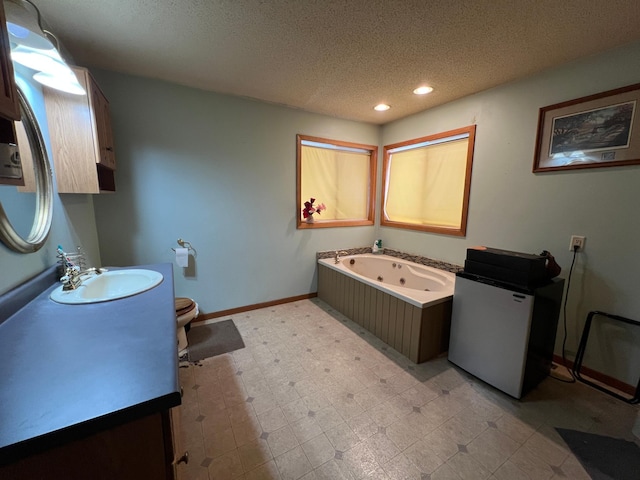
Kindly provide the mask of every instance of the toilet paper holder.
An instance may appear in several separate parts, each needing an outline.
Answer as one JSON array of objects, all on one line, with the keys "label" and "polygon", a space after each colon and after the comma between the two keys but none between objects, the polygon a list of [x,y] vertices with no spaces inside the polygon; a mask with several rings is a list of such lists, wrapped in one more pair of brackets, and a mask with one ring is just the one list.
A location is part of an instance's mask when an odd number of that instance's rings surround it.
[{"label": "toilet paper holder", "polygon": [[[193,252],[194,257],[197,256],[197,251],[192,246],[190,242],[186,241],[181,238],[180,237],[177,241],[178,245],[183,248],[188,248],[189,252]],[[176,249],[172,247],[171,250],[176,251]]]}]

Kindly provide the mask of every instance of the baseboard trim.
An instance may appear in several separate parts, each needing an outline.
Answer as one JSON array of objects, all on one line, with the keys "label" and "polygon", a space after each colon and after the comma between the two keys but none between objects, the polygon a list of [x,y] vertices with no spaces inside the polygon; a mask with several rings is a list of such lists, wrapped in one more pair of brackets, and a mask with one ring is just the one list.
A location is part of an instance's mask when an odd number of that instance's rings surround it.
[{"label": "baseboard trim", "polygon": [[269,301],[226,310],[199,315],[197,320],[190,323],[194,326],[212,319],[223,317],[254,310],[293,302],[306,299],[317,297],[317,292],[306,294]]},{"label": "baseboard trim", "polygon": [[[615,389],[632,396],[636,394],[636,388],[633,386],[625,383],[615,378],[582,365],[580,369],[581,374]],[[559,365],[566,365],[562,357],[554,354],[553,359],[554,362]],[[574,362],[567,359],[566,364],[568,368],[572,369]]]}]

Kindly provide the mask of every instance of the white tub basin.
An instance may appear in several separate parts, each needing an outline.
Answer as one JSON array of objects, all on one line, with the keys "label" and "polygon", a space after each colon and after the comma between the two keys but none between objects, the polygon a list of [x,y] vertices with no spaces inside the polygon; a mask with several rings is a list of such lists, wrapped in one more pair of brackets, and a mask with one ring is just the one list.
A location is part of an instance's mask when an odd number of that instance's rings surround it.
[{"label": "white tub basin", "polygon": [[83,277],[83,282],[76,290],[64,291],[62,285],[51,293],[50,297],[53,301],[64,304],[84,304],[110,301],[135,295],[148,290],[158,285],[164,279],[161,273],[152,270],[142,269],[124,269],[104,272],[100,274],[93,273],[88,277]]}]

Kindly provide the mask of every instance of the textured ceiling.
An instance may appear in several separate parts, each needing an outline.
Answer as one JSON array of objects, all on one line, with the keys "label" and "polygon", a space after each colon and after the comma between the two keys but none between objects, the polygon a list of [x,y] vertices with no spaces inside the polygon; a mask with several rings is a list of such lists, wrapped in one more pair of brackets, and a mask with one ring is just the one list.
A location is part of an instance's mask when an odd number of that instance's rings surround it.
[{"label": "textured ceiling", "polygon": [[[628,0],[271,0],[34,0],[47,23],[78,64],[159,79],[206,90],[252,98],[333,116],[380,124],[580,58],[640,39],[640,0]],[[420,98],[411,92],[419,84],[430,84],[435,92]],[[392,107],[388,112],[375,112],[372,107],[383,101]]]}]

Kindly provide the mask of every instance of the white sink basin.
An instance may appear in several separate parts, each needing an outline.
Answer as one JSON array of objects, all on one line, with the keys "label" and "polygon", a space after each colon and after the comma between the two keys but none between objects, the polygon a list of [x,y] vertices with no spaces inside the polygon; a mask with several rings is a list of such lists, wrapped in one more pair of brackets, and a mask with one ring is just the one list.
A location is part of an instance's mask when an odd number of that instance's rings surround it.
[{"label": "white sink basin", "polygon": [[84,277],[81,285],[75,290],[64,291],[62,285],[54,290],[50,296],[53,301],[64,304],[84,304],[110,301],[139,294],[156,286],[164,279],[161,273],[152,270],[142,269],[125,269],[104,272],[100,274],[93,273],[88,277]]}]

